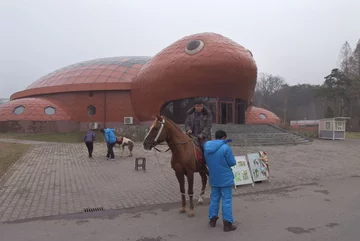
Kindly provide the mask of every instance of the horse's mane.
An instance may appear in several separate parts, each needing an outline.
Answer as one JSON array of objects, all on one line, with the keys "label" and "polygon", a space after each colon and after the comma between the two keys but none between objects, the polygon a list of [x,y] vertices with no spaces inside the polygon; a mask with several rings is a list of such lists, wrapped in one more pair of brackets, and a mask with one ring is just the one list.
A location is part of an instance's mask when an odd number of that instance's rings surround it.
[{"label": "horse's mane", "polygon": [[184,134],[182,128],[181,130],[180,126],[175,123],[175,122],[168,118],[164,116],[160,116],[163,118],[167,121],[178,130],[182,133]]}]

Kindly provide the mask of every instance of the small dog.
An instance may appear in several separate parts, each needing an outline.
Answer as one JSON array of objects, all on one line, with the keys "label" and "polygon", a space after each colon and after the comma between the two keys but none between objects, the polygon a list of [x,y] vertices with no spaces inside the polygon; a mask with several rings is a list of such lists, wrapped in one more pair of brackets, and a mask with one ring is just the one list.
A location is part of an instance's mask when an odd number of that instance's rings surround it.
[{"label": "small dog", "polygon": [[125,137],[120,136],[116,136],[116,144],[114,145],[118,144],[122,149],[122,151],[120,155],[122,156],[125,147],[126,145],[129,151],[129,155],[127,156],[132,157],[133,154],[132,153],[134,145],[134,142],[131,140]]}]

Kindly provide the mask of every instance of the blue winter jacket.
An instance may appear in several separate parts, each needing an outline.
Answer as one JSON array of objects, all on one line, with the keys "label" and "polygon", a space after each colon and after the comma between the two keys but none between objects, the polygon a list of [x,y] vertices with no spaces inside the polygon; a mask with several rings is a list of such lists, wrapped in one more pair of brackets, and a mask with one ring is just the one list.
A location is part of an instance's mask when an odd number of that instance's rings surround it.
[{"label": "blue winter jacket", "polygon": [[116,141],[115,130],[113,129],[108,128],[104,130],[104,133],[105,139],[108,144],[115,143]]},{"label": "blue winter jacket", "polygon": [[210,185],[214,187],[228,187],[234,185],[234,176],[231,167],[232,166],[236,165],[236,161],[232,152],[231,147],[227,143],[232,141],[230,140],[212,140],[205,143],[204,148],[204,152],[205,158],[209,171],[209,177]]}]

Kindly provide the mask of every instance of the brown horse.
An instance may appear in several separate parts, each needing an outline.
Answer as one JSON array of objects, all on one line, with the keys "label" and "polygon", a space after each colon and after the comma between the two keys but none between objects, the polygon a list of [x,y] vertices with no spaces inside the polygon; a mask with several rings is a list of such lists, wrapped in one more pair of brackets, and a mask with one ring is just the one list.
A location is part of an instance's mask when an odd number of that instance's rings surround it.
[{"label": "brown horse", "polygon": [[188,185],[188,193],[190,204],[190,209],[188,214],[189,218],[194,216],[193,190],[194,178],[194,173],[197,172],[200,174],[202,182],[202,187],[198,203],[202,205],[207,181],[207,170],[204,164],[202,164],[197,161],[194,140],[183,132],[179,126],[172,121],[162,116],[158,115],[152,124],[148,133],[143,142],[144,149],[149,150],[156,147],[159,144],[166,141],[172,153],[171,166],[175,173],[180,186],[181,198],[182,201],[179,213],[186,213],[185,183],[185,176],[187,177]]}]

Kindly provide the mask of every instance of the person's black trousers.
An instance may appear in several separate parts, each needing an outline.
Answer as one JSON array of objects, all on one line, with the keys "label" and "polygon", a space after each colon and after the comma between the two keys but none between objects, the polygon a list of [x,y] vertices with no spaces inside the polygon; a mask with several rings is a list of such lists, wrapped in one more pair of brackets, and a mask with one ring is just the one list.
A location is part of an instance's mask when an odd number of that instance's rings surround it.
[{"label": "person's black trousers", "polygon": [[91,157],[93,152],[93,142],[85,142],[86,146],[88,150],[89,157]]},{"label": "person's black trousers", "polygon": [[108,142],[107,147],[108,148],[106,157],[109,158],[113,159],[115,158],[113,149],[116,143],[111,143],[109,144]]}]

